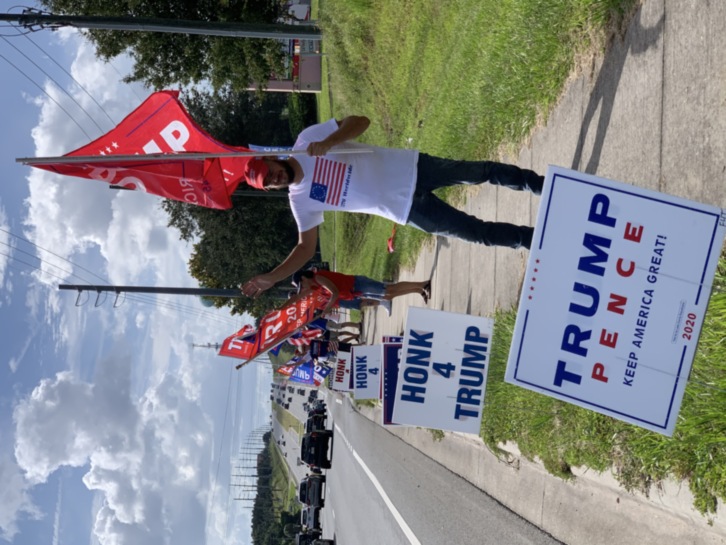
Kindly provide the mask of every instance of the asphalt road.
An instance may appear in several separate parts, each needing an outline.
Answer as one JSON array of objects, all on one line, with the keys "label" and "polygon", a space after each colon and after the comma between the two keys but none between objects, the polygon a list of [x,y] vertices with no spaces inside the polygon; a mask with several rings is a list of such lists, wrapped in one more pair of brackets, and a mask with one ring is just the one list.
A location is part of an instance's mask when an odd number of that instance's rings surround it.
[{"label": "asphalt road", "polygon": [[[352,545],[382,543],[387,545],[468,544],[547,545],[560,543],[463,479],[356,411],[346,395],[320,391],[328,406],[328,428],[334,430],[334,440],[331,448],[333,467],[326,471],[326,504],[321,513],[323,537],[336,539],[337,544]],[[299,453],[299,437],[290,430],[283,430],[277,421],[273,419],[273,436],[277,441],[297,482],[307,473],[307,466],[296,464]],[[308,398],[295,393],[288,410],[301,420],[306,417],[301,404]]]},{"label": "asphalt road", "polygon": [[326,505],[322,512],[324,537],[335,536],[337,543],[348,545],[377,543],[410,545],[415,544],[477,544],[546,545],[560,543],[494,500],[483,492],[408,445],[381,427],[358,414],[346,397],[331,393],[328,397],[328,408],[332,417],[329,426],[335,430],[332,469],[327,471],[327,494]]}]

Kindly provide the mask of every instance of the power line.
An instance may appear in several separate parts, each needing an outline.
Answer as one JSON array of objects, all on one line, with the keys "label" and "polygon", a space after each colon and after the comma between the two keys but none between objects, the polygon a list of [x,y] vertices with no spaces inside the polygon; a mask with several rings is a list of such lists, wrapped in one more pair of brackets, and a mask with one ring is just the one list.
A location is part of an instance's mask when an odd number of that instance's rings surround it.
[{"label": "power line", "polygon": [[41,86],[38,84],[24,72],[16,65],[7,58],[4,55],[0,54],[0,58],[4,60],[19,72],[38,88],[63,111],[68,115],[68,116],[76,125],[81,130],[88,140],[92,140],[92,138],[71,114],[54,98]]},{"label": "power line", "polygon": [[0,37],[4,41],[13,48],[49,78],[56,86],[60,90],[67,96],[88,116],[91,121],[98,129],[102,134],[104,131],[87,110],[69,93],[46,71],[41,67],[27,55],[5,37]]},{"label": "power line", "polygon": [[[229,526],[232,519],[229,512],[230,510],[232,499],[232,491],[231,488],[228,492],[227,501],[225,508],[226,527],[225,534],[225,540],[229,533]],[[239,413],[238,409],[239,397],[240,384],[242,373],[238,374],[237,387],[237,395],[235,395],[235,401],[233,415],[236,417]],[[235,439],[238,431],[238,426],[234,426],[234,428],[230,442],[232,444],[236,443]],[[221,447],[220,449],[220,460],[221,458]]]},{"label": "power line", "polygon": [[30,29],[23,32],[18,29],[17,29],[16,25],[10,24],[2,24],[4,25],[0,25],[0,28],[4,27],[16,29],[16,33],[14,34],[0,34],[0,36],[13,37],[20,35],[25,35],[34,32],[34,30]]},{"label": "power line", "polygon": [[[71,262],[66,258],[52,251],[38,245],[34,242],[22,236],[16,234],[4,228],[0,227],[0,232],[3,232],[17,239],[29,244],[37,250],[43,251],[63,261],[69,262],[76,267],[88,273],[102,281],[106,282],[107,280],[103,277],[95,272],[81,265],[75,264]],[[87,281],[80,276],[73,273],[70,273],[84,281]],[[40,258],[41,261],[44,261]]]},{"label": "power line", "polygon": [[[135,296],[127,295],[128,300],[142,303],[151,304],[188,315],[203,318],[237,327],[237,320],[176,302],[150,296],[139,295]],[[58,254],[42,247],[29,240],[6,229],[0,227],[0,231],[29,244],[39,251],[46,252],[104,282],[109,282],[104,277],[81,265],[77,264]],[[63,268],[40,257],[8,243],[0,241],[0,243],[37,260],[41,263],[55,268],[66,274],[79,279],[84,282],[90,283],[88,279],[72,271]],[[60,280],[65,280],[67,277],[45,270],[38,266],[21,260],[12,255],[1,253],[9,258],[24,264],[34,269],[50,275]]]},{"label": "power line", "polygon": [[[0,36],[14,37],[21,36],[25,37],[46,55],[77,83],[99,107],[110,120],[113,124],[117,124],[106,111],[82,85],[69,73],[50,55],[37,44],[30,39],[27,35],[42,30],[42,27],[34,28],[29,28],[24,31],[20,30],[17,24],[11,23],[0,24],[0,28],[6,26],[14,29],[17,33],[13,34],[0,34]],[[125,83],[125,77],[116,67],[110,59],[105,63],[112,68],[120,78],[120,81]],[[128,87],[140,102],[144,100],[136,91],[132,85]],[[10,8],[9,11],[17,8],[21,8],[25,11],[29,10],[21,5],[17,5]],[[38,12],[41,13],[48,13],[46,12]]]},{"label": "power line", "polygon": [[[220,441],[220,445],[218,455],[217,466],[214,479],[212,482],[212,493],[209,505],[213,506],[216,493],[216,483],[218,479],[221,465],[221,458],[222,460],[221,452],[223,445],[223,441]],[[230,371],[227,394],[227,400],[225,404],[225,409],[221,434],[223,437],[226,428],[228,411],[229,409],[229,401],[231,393],[232,382],[232,372],[234,371],[234,367],[230,367]]]},{"label": "power line", "polygon": [[51,55],[29,37],[27,34],[19,34],[25,38],[45,55],[76,83],[76,84],[98,107],[115,127],[117,123],[108,113],[104,108],[82,84]]},{"label": "power line", "polygon": [[[107,63],[117,74],[122,82],[126,83],[125,78],[126,78],[116,67],[110,59]],[[132,85],[129,85],[129,88],[139,101],[139,102],[143,102],[144,98],[140,96]]]}]

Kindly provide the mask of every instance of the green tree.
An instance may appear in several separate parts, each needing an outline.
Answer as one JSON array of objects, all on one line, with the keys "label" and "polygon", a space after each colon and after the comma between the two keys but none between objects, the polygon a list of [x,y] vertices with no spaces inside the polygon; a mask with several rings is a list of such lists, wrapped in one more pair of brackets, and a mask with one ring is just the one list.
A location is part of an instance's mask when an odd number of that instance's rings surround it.
[{"label": "green tree", "polygon": [[[198,124],[220,141],[232,145],[262,144],[272,146],[289,146],[293,144],[298,131],[291,133],[288,102],[293,98],[286,93],[269,93],[237,92],[226,86],[213,93],[191,90],[185,93],[181,98],[190,114]],[[308,113],[301,122],[307,125],[315,123],[315,111],[312,116]],[[300,97],[308,107],[307,112],[311,109],[309,105],[314,103],[314,97],[306,95]]]},{"label": "green tree", "polygon": [[[297,230],[286,200],[248,198],[236,203],[232,210],[220,211],[165,201],[164,205],[168,212],[169,206],[186,208],[187,213],[192,214],[198,227],[197,234],[199,240],[195,244],[189,264],[189,271],[202,285],[214,288],[235,288],[242,282],[257,274],[270,270],[290,252],[297,239]],[[230,305],[233,313],[246,312],[258,317],[264,315],[269,309],[280,306],[279,293],[273,290],[256,299],[227,299],[217,300],[216,305]]]},{"label": "green tree", "polygon": [[[216,89],[227,84],[238,91],[244,89],[252,82],[265,82],[270,74],[281,69],[283,56],[279,40],[255,39],[168,33],[129,31],[87,30],[86,34],[91,38],[101,59],[108,60],[128,51],[136,63],[126,81],[141,81],[156,89],[180,84],[185,85],[208,79]],[[276,0],[80,0],[41,0],[41,4],[56,14],[98,16],[156,17],[161,18],[223,22],[273,23],[283,12],[283,3]]]}]

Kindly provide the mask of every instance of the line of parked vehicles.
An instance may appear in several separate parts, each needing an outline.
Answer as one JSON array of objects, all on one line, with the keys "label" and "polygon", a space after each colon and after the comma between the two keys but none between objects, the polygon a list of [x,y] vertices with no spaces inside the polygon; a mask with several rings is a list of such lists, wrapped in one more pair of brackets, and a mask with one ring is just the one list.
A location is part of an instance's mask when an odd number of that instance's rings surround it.
[{"label": "line of parked vehicles", "polygon": [[302,504],[301,517],[302,530],[297,536],[296,545],[334,545],[332,540],[322,538],[322,527],[320,519],[320,511],[325,504],[326,477],[323,473],[322,469],[330,469],[332,465],[332,449],[333,431],[326,428],[327,420],[327,408],[324,400],[317,400],[317,390],[313,390],[315,397],[309,398],[308,407],[308,417],[305,423],[304,434],[301,441],[301,447],[300,459],[310,468],[310,472],[301,481],[299,487],[299,499]]},{"label": "line of parked vehicles", "polygon": [[287,386],[283,383],[272,382],[271,387],[270,400],[275,402],[284,408],[289,410],[289,404],[292,402],[294,393],[304,396],[308,394],[308,402],[303,404],[304,409],[308,411],[308,406],[317,400],[318,392],[315,388],[310,390],[309,394],[305,388],[297,388],[297,391],[294,386]]},{"label": "line of parked vehicles", "polygon": [[286,409],[289,409],[289,405],[293,398],[286,389],[282,384],[274,383],[273,381],[271,388],[270,400],[275,402],[279,405]]}]

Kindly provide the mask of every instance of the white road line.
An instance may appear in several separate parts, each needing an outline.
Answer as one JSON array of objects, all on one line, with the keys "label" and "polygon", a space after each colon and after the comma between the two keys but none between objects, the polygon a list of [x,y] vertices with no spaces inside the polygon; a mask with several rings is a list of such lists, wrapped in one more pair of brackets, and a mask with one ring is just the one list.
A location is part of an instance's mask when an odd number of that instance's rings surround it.
[{"label": "white road line", "polygon": [[378,480],[358,454],[354,449],[337,424],[335,426],[336,432],[340,435],[356,461],[358,462],[381,496],[384,502],[391,512],[394,518],[399,525],[404,534],[412,545],[421,545],[416,536],[395,507]]},{"label": "white road line", "polygon": [[340,398],[336,398],[335,400],[337,404],[341,404],[342,406],[342,400]]}]

